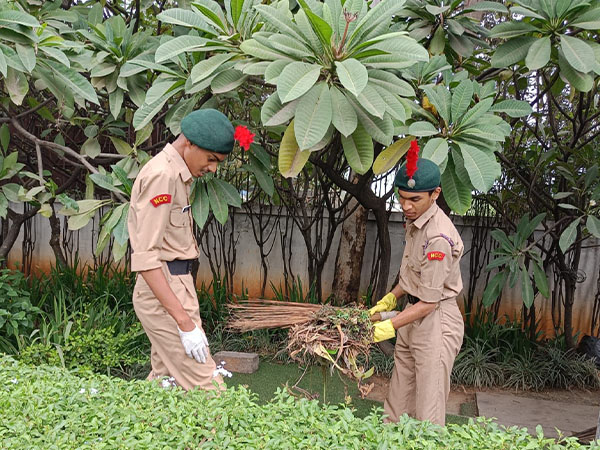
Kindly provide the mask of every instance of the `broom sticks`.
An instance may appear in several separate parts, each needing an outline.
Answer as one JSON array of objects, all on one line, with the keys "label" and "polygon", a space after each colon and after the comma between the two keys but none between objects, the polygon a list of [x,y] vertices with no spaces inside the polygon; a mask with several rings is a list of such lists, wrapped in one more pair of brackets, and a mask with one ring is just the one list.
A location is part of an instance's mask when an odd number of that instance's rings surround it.
[{"label": "broom sticks", "polygon": [[230,313],[230,318],[227,324],[227,328],[233,330],[242,332],[270,328],[289,328],[295,325],[308,322],[314,318],[314,314],[321,309],[324,305],[256,299],[252,299],[241,303],[231,303],[227,305]]}]

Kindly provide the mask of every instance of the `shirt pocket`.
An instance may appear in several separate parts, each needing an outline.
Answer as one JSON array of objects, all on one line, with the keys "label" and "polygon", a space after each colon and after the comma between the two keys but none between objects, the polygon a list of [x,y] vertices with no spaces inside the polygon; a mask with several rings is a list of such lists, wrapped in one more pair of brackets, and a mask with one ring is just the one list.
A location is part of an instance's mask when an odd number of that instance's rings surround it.
[{"label": "shirt pocket", "polygon": [[181,228],[185,227],[189,227],[189,215],[186,210],[186,212],[182,212],[180,208],[171,210],[170,215],[170,224],[174,227]]},{"label": "shirt pocket", "polygon": [[414,273],[418,275],[422,274],[421,273],[422,267],[422,260],[411,255],[408,259],[407,267]]}]

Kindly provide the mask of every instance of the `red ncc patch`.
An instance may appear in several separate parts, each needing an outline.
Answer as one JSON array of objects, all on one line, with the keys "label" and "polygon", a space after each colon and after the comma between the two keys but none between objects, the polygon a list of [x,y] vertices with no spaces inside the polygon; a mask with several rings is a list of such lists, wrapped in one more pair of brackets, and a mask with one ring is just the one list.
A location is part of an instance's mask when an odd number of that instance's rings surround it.
[{"label": "red ncc patch", "polygon": [[162,194],[155,197],[150,200],[151,204],[155,207],[157,207],[162,204],[166,204],[171,203],[171,195],[169,194]]},{"label": "red ncc patch", "polygon": [[445,255],[445,253],[438,251],[435,251],[427,253],[427,256],[428,260],[438,260],[440,261],[444,259]]}]

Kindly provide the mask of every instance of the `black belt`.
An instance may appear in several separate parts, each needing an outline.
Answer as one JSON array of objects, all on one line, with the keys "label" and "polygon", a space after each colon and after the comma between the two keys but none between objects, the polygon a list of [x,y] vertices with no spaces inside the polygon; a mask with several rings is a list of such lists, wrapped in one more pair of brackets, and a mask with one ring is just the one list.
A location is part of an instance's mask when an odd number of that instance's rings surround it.
[{"label": "black belt", "polygon": [[414,296],[410,294],[407,294],[407,298],[409,303],[411,304],[415,304],[419,302],[420,300],[419,298]]},{"label": "black belt", "polygon": [[166,261],[169,271],[172,275],[183,275],[191,273],[193,260],[174,260],[172,261]]}]

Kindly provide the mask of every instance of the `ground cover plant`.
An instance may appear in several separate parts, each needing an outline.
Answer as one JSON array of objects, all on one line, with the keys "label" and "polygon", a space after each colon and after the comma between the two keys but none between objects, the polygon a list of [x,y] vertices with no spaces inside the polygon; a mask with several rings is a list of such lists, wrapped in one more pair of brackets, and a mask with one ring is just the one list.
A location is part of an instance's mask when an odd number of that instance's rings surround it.
[{"label": "ground cover plant", "polygon": [[211,448],[246,449],[250,448],[283,449],[330,449],[334,448],[369,449],[403,448],[408,449],[553,449],[599,449],[599,444],[581,445],[569,437],[558,443],[541,435],[531,436],[526,430],[513,427],[505,430],[484,419],[464,425],[452,425],[442,428],[405,417],[396,424],[385,425],[381,423],[380,409],[361,419],[356,417],[351,409],[341,406],[321,406],[315,401],[296,399],[281,391],[267,404],[259,405],[256,396],[243,387],[228,390],[218,397],[210,393],[195,391],[186,394],[178,389],[163,389],[157,384],[140,381],[127,381],[102,375],[78,375],[63,369],[49,366],[31,367],[18,362],[9,357],[0,357],[0,439],[5,449],[71,449],[115,449]]},{"label": "ground cover plant", "polygon": [[456,359],[452,374],[453,383],[478,387],[502,387],[511,389],[539,391],[545,389],[600,389],[600,374],[591,359],[567,347],[565,338],[561,336],[549,339],[538,334],[534,340],[530,338],[520,322],[508,320],[494,320],[491,315],[483,314],[469,317],[466,323],[465,336],[462,349]]}]

